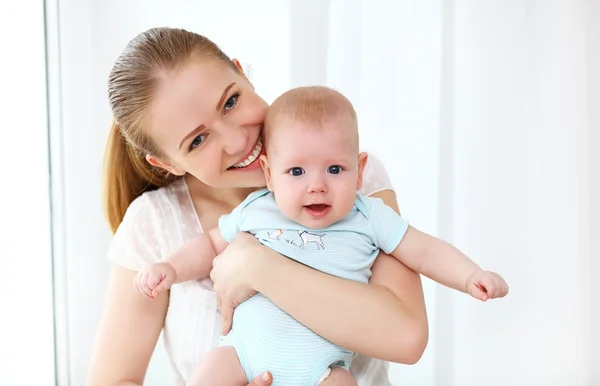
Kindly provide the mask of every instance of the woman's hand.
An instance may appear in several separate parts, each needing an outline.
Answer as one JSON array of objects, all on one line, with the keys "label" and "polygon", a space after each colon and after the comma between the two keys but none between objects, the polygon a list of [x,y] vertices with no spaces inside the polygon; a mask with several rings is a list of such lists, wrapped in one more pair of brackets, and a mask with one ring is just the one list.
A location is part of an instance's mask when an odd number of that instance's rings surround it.
[{"label": "woman's hand", "polygon": [[217,296],[218,303],[222,313],[223,334],[227,334],[231,327],[234,308],[255,294],[256,292],[254,288],[253,281],[256,276],[255,272],[260,272],[261,256],[264,255],[263,248],[253,235],[243,232],[237,235],[233,242],[228,245],[223,252],[214,259],[213,266],[210,276],[214,284],[214,290]]},{"label": "woman's hand", "polygon": [[[261,293],[299,322],[335,344],[364,355],[398,363],[415,364],[422,355],[428,341],[428,326],[423,294],[419,275],[405,266],[393,257],[381,252],[372,268],[370,284],[347,280],[323,273],[283,256],[261,245],[253,271],[250,288]],[[381,192],[376,195],[398,212],[394,193],[390,190]]]},{"label": "woman's hand", "polygon": [[260,375],[256,377],[253,381],[248,384],[247,386],[267,386],[271,385],[273,379],[271,374],[269,372],[265,372]]}]

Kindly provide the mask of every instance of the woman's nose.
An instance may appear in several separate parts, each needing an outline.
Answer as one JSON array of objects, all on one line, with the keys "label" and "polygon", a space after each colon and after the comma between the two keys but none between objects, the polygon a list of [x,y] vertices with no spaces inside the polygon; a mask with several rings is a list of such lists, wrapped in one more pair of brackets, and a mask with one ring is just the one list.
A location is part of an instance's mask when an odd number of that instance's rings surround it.
[{"label": "woman's nose", "polygon": [[248,145],[249,138],[248,133],[242,128],[230,127],[226,125],[222,125],[219,129],[222,139],[223,149],[227,154],[234,155],[241,153],[248,150],[249,143]]}]

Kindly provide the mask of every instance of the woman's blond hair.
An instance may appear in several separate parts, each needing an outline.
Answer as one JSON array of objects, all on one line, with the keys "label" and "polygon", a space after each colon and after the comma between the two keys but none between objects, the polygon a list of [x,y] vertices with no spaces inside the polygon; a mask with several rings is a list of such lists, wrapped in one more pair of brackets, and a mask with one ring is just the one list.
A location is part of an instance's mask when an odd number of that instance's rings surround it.
[{"label": "woman's blond hair", "polygon": [[153,167],[145,160],[146,155],[162,156],[160,150],[144,130],[144,125],[147,118],[149,105],[153,99],[160,80],[161,72],[173,70],[189,62],[192,57],[198,57],[219,60],[236,71],[240,71],[232,60],[214,43],[204,36],[181,29],[169,28],[154,28],[140,34],[130,41],[115,63],[110,73],[108,84],[108,96],[113,115],[113,120],[106,147],[104,159],[103,203],[106,217],[113,232],[118,228],[131,202],[143,193],[165,186],[174,181],[176,177],[159,168]]}]

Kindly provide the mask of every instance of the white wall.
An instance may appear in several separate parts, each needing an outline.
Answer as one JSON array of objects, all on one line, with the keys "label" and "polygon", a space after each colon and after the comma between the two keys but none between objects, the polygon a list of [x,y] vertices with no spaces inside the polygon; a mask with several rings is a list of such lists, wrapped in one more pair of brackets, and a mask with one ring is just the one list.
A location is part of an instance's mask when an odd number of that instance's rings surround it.
[{"label": "white wall", "polygon": [[49,193],[50,189],[48,151],[48,123],[47,119],[44,10],[42,1],[0,2],[0,74],[1,78],[0,107],[1,124],[0,129],[0,163],[2,170],[0,191],[0,384],[19,386],[34,385],[47,386],[53,385],[55,379],[54,354],[52,270],[50,213]]}]

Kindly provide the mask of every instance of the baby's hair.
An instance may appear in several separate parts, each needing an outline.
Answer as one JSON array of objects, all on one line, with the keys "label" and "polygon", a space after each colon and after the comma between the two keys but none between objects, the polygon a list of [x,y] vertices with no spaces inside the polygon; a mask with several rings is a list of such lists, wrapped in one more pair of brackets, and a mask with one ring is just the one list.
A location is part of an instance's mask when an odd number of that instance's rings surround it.
[{"label": "baby's hair", "polygon": [[299,121],[305,123],[311,127],[318,128],[322,128],[323,124],[331,120],[342,118],[348,118],[347,130],[350,136],[351,134],[358,150],[358,137],[357,116],[354,108],[351,102],[341,93],[333,89],[322,86],[306,86],[292,89],[284,93],[273,102],[268,110],[265,120],[264,132],[267,142],[272,129],[280,124],[287,119],[294,121]]}]

